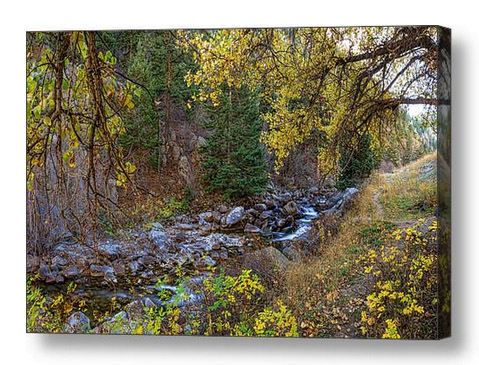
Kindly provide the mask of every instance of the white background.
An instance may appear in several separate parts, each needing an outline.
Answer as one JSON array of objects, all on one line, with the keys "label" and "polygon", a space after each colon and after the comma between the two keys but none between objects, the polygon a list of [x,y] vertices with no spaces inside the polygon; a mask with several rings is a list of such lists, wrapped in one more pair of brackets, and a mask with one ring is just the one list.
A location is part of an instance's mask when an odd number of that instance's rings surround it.
[{"label": "white background", "polygon": [[[262,2],[258,0],[216,1],[119,1],[84,0],[68,1],[7,1],[0,6],[0,63],[0,169],[1,173],[0,262],[0,356],[6,364],[94,364],[98,363],[127,364],[241,364],[246,363],[309,364],[315,363],[336,364],[479,364],[478,237],[478,168],[479,125],[477,116],[478,102],[478,12],[473,1],[422,1],[418,0],[346,1],[317,1],[281,0]],[[416,25],[436,24],[451,27],[453,36],[453,309],[453,335],[451,339],[432,342],[343,340],[198,338],[164,338],[117,336],[85,336],[25,335],[25,75],[25,30],[96,29],[207,27],[335,26],[346,25]]]}]

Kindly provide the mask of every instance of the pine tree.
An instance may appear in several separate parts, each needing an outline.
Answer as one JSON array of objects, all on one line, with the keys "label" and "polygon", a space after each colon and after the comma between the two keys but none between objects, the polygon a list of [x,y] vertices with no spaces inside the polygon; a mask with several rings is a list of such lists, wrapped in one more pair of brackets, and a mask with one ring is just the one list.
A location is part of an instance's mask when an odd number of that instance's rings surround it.
[{"label": "pine tree", "polygon": [[210,131],[211,135],[202,151],[204,161],[203,165],[204,177],[210,191],[222,191],[226,200],[233,196],[243,197],[261,193],[268,180],[266,169],[267,167],[264,149],[259,142],[262,125],[262,121],[260,117],[259,97],[255,94],[243,88],[239,90],[226,91],[222,94],[219,106],[210,108],[211,118],[204,126]]}]

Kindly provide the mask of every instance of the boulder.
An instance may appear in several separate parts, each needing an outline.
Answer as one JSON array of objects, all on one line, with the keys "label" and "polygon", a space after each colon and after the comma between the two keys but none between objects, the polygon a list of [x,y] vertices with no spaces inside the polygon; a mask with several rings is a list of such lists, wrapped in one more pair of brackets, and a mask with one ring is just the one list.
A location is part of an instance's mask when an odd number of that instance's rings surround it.
[{"label": "boulder", "polygon": [[142,300],[143,309],[144,308],[149,309],[157,307],[156,306],[156,305],[150,297],[144,297]]},{"label": "boulder", "polygon": [[91,326],[90,319],[82,312],[74,312],[67,320],[67,322],[65,328],[65,332],[68,333],[86,333],[90,331],[91,331]]},{"label": "boulder", "polygon": [[294,223],[294,219],[293,216],[289,215],[289,216],[285,218],[281,218],[276,221],[276,226],[281,229],[282,228],[290,226]]},{"label": "boulder", "polygon": [[247,223],[244,228],[244,232],[247,233],[259,233],[261,232],[260,228],[256,226],[249,223]]},{"label": "boulder", "polygon": [[280,203],[285,204],[291,201],[292,199],[292,198],[291,194],[287,193],[285,193],[278,196],[278,201],[279,199]]},{"label": "boulder", "polygon": [[259,204],[255,204],[253,208],[257,211],[260,212],[262,212],[268,209],[266,205],[267,204],[261,203],[257,203]]},{"label": "boulder", "polygon": [[247,210],[246,210],[245,214],[255,218],[259,216],[260,215],[259,211],[256,210],[252,208]]},{"label": "boulder", "polygon": [[223,214],[227,213],[228,212],[228,208],[224,205],[221,205],[218,209],[219,212]]},{"label": "boulder", "polygon": [[331,198],[330,198],[328,202],[332,207],[325,211],[324,210],[324,215],[328,215],[334,213],[335,213],[341,216],[344,210],[349,208],[354,196],[358,193],[358,189],[352,187],[347,189],[342,192],[337,194]]},{"label": "boulder", "polygon": [[241,206],[239,206],[234,208],[230,211],[226,217],[225,222],[225,223],[227,227],[231,227],[239,223],[242,219],[244,215],[244,208]]},{"label": "boulder", "polygon": [[54,282],[55,280],[55,276],[50,269],[51,268],[47,265],[43,263],[40,266],[39,271],[39,275],[40,279],[46,281],[47,283],[50,282]]},{"label": "boulder", "polygon": [[128,263],[128,267],[130,271],[133,275],[135,275],[139,268],[139,263],[136,261],[132,261]]},{"label": "boulder", "polygon": [[114,269],[112,267],[108,266],[102,266],[94,264],[90,265],[90,272],[91,276],[96,277],[103,277],[108,281],[115,283],[117,282]]},{"label": "boulder", "polygon": [[68,266],[63,269],[62,273],[65,277],[70,278],[75,277],[79,275],[79,271],[77,267],[75,266]]},{"label": "boulder", "polygon": [[207,235],[213,231],[213,227],[212,224],[208,223],[206,223],[200,227],[199,234],[203,236],[205,236]]},{"label": "boulder", "polygon": [[204,265],[209,267],[210,266],[214,266],[216,265],[216,261],[209,256],[206,256],[203,261]]},{"label": "boulder", "polygon": [[155,264],[156,261],[154,257],[148,255],[144,255],[146,256],[143,256],[138,259],[138,263],[143,266],[148,267],[149,267]]},{"label": "boulder", "polygon": [[273,212],[270,210],[265,210],[267,211],[263,211],[260,215],[259,218],[260,220],[264,220],[268,219],[273,216]]},{"label": "boulder", "polygon": [[67,265],[68,261],[68,260],[64,258],[57,255],[52,260],[52,265],[64,266]]},{"label": "boulder", "polygon": [[193,224],[187,223],[180,223],[175,226],[176,229],[184,231],[191,231],[195,229],[196,228]]},{"label": "boulder", "polygon": [[164,230],[163,226],[159,223],[154,223],[153,227],[148,234],[149,239],[153,242],[158,249],[163,250],[167,245],[170,238],[169,234]]},{"label": "boulder", "polygon": [[217,211],[213,212],[213,221],[218,224],[220,223],[221,219],[221,213]]},{"label": "boulder", "polygon": [[98,248],[99,253],[111,259],[118,257],[121,253],[124,246],[125,245],[120,242],[109,240],[107,240],[107,241],[99,243]]},{"label": "boulder", "polygon": [[286,270],[290,263],[286,256],[282,254],[279,250],[271,246],[249,253],[242,256],[243,266],[244,268],[253,270],[254,272],[263,277],[269,278],[275,277]]},{"label": "boulder", "polygon": [[120,276],[124,276],[125,274],[125,265],[122,261],[118,260],[117,260],[112,263],[112,266],[114,270],[115,275]]},{"label": "boulder", "polygon": [[283,208],[283,213],[287,216],[294,216],[298,214],[298,208],[295,202],[293,201],[289,201]]},{"label": "boulder", "polygon": [[294,248],[290,246],[287,246],[283,248],[282,252],[289,260],[294,261],[296,262],[300,260],[301,256],[300,252]]},{"label": "boulder", "polygon": [[199,220],[202,221],[202,220],[209,223],[213,222],[214,218],[213,212],[209,211],[205,212],[204,212],[200,214],[199,215]]},{"label": "boulder", "polygon": [[145,313],[144,308],[144,304],[143,306],[142,300],[139,299],[129,303],[125,308],[125,312],[126,312],[131,321],[135,322],[140,321],[143,317]]},{"label": "boulder", "polygon": [[269,209],[274,209],[277,205],[276,201],[270,198],[269,198],[264,201],[264,202],[268,210]]}]

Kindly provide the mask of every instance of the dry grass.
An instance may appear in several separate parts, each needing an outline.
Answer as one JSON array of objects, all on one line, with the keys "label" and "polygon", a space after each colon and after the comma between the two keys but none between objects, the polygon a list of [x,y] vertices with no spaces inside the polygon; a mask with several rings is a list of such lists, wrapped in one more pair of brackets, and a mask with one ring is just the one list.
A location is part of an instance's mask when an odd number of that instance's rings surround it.
[{"label": "dry grass", "polygon": [[[361,337],[361,310],[364,306],[366,293],[374,284],[371,277],[364,275],[363,268],[356,263],[359,256],[373,248],[383,244],[388,233],[408,220],[431,215],[437,203],[435,177],[435,155],[428,155],[392,174],[377,174],[370,178],[369,182],[363,187],[352,208],[343,218],[336,235],[324,236],[321,249],[318,255],[304,260],[300,263],[291,267],[285,274],[283,299],[293,311],[299,322],[300,335],[310,337]],[[409,202],[396,209],[395,204],[399,201]]]}]

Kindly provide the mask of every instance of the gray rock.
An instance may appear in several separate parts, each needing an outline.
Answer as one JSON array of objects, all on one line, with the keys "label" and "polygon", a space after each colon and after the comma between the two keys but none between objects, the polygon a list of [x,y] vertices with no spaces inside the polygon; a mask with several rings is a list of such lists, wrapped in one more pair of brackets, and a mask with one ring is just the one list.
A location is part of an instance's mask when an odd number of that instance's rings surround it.
[{"label": "gray rock", "polygon": [[227,213],[228,212],[228,208],[224,205],[221,205],[218,209],[219,212],[223,214]]},{"label": "gray rock", "polygon": [[282,228],[287,227],[293,224],[294,223],[294,219],[293,216],[289,215],[289,216],[285,218],[281,218],[276,221],[276,225],[278,228]]},{"label": "gray rock", "polygon": [[128,266],[133,275],[135,275],[138,270],[139,266],[139,263],[136,261],[132,261],[128,263]]},{"label": "gray rock", "polygon": [[284,272],[286,270],[290,263],[286,256],[282,254],[279,250],[271,246],[246,254],[242,257],[244,268],[252,270],[261,276],[270,278],[276,276],[276,274]]},{"label": "gray rock", "polygon": [[213,222],[214,219],[213,212],[207,211],[208,212],[204,212],[200,214],[199,215],[200,221],[202,220],[209,223]]},{"label": "gray rock", "polygon": [[193,224],[185,223],[180,223],[175,226],[175,228],[176,228],[183,231],[191,231],[195,229],[195,226]]},{"label": "gray rock", "polygon": [[314,186],[310,188],[309,187],[308,191],[307,191],[309,195],[314,195],[318,194],[319,190],[320,189],[316,186]]},{"label": "gray rock", "polygon": [[57,255],[52,260],[52,265],[64,266],[67,265],[68,261],[68,260],[64,258]]},{"label": "gray rock", "polygon": [[71,266],[64,268],[62,272],[65,277],[70,278],[75,277],[79,275],[79,271],[77,267],[75,266]]},{"label": "gray rock", "polygon": [[203,261],[206,266],[214,266],[216,265],[216,261],[214,260],[209,256],[207,256]]},{"label": "gray rock", "polygon": [[94,333],[105,334],[130,334],[134,326],[130,321],[127,312],[121,311],[113,316],[111,319],[101,324],[93,330]]},{"label": "gray rock", "polygon": [[276,201],[270,198],[269,198],[264,201],[264,202],[268,209],[274,209],[277,205]]},{"label": "gray rock", "polygon": [[154,243],[156,247],[162,250],[167,246],[169,239],[170,241],[170,237],[169,235],[159,223],[155,223],[153,227],[148,234],[150,240]]},{"label": "gray rock", "polygon": [[121,242],[119,242],[108,240],[109,241],[101,242],[98,246],[98,251],[104,255],[105,256],[111,259],[112,258],[117,257],[121,254],[123,245]]},{"label": "gray rock", "polygon": [[102,266],[94,264],[93,264],[91,265],[90,266],[90,272],[91,276],[96,277],[103,277],[108,281],[116,283],[117,281],[115,274],[115,272],[113,268],[109,266]]},{"label": "gray rock", "polygon": [[125,310],[130,320],[136,322],[141,320],[145,313],[144,308],[142,301],[142,300],[139,299],[129,303],[125,308]]},{"label": "gray rock", "polygon": [[242,219],[244,215],[244,208],[241,206],[237,207],[236,207],[230,211],[226,217],[226,221],[225,222],[228,227],[231,227],[239,223]]},{"label": "gray rock", "polygon": [[281,194],[278,198],[279,201],[283,204],[285,204],[291,201],[292,197],[289,193],[283,193],[285,194]]},{"label": "gray rock", "polygon": [[283,211],[285,215],[290,216],[294,216],[298,214],[298,209],[296,204],[294,201],[290,201],[283,207]]},{"label": "gray rock", "polygon": [[148,267],[154,265],[156,261],[154,257],[148,255],[144,255],[146,256],[143,256],[138,259],[138,263],[143,266]]},{"label": "gray rock", "polygon": [[259,216],[260,214],[257,210],[253,209],[249,209],[247,210],[246,210],[245,214],[253,218],[255,218]]},{"label": "gray rock", "polygon": [[118,261],[114,261],[112,264],[114,271],[115,275],[120,276],[124,276],[126,272],[125,268],[125,264],[121,261],[117,260]]},{"label": "gray rock", "polygon": [[216,211],[214,212],[213,213],[213,221],[216,223],[220,223],[221,219],[221,213]]},{"label": "gray rock", "polygon": [[91,326],[90,319],[84,313],[80,312],[74,312],[67,320],[67,322],[65,328],[65,332],[70,333],[86,333],[90,331],[91,331]]},{"label": "gray rock", "polygon": [[249,223],[247,223],[244,228],[244,232],[247,233],[259,233],[261,232],[260,228]]},{"label": "gray rock", "polygon": [[266,204],[262,203],[259,203],[254,205],[254,209],[258,211],[258,212],[262,212],[266,210],[267,210],[267,208]]},{"label": "gray rock", "polygon": [[47,282],[47,283],[51,282],[55,282],[55,276],[50,269],[50,267],[43,263],[43,264],[40,265],[39,272],[40,279],[41,279]]},{"label": "gray rock", "polygon": [[98,277],[100,277],[104,275],[103,269],[102,266],[94,264],[90,265],[90,272],[91,276]]},{"label": "gray rock", "polygon": [[200,235],[205,236],[212,232],[213,228],[212,224],[208,223],[207,223],[203,225],[202,225],[199,232]]},{"label": "gray rock", "polygon": [[351,187],[342,192],[337,194],[331,198],[330,198],[328,202],[331,207],[332,204],[332,207],[322,213],[326,215],[333,213],[338,213],[336,214],[342,215],[343,211],[348,208],[353,199],[354,196],[358,193],[358,189]]},{"label": "gray rock", "polygon": [[292,261],[296,261],[296,262],[300,260],[301,256],[300,252],[293,248],[289,246],[287,246],[283,248],[282,252],[288,259]]},{"label": "gray rock", "polygon": [[265,210],[267,211],[263,211],[259,217],[260,220],[264,220],[268,219],[273,216],[273,212],[270,210]]},{"label": "gray rock", "polygon": [[142,278],[145,279],[151,279],[154,275],[154,274],[150,269],[149,271],[143,272],[141,275]]},{"label": "gray rock", "polygon": [[346,189],[343,196],[343,200],[351,197],[357,193],[358,193],[358,189],[357,189],[353,187]]}]

